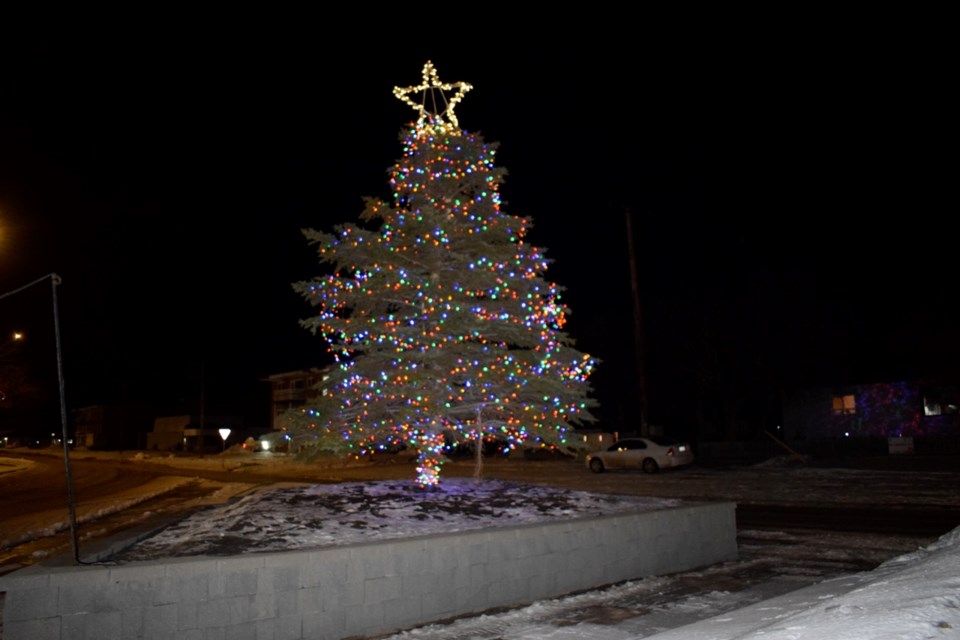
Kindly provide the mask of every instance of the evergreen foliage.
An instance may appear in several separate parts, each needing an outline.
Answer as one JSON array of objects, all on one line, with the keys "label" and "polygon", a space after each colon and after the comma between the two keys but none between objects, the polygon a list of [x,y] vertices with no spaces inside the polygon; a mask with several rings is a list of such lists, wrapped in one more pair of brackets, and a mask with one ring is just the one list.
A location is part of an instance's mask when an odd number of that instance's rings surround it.
[{"label": "evergreen foliage", "polygon": [[337,364],[317,401],[286,414],[285,426],[303,447],[360,455],[381,449],[407,446],[419,451],[418,481],[425,486],[438,483],[444,446],[463,440],[497,439],[510,447],[565,446],[575,426],[594,421],[588,379],[597,361],[578,350],[563,329],[569,310],[561,301],[561,287],[544,279],[549,263],[542,251],[524,240],[532,221],[502,212],[499,189],[507,172],[494,163],[497,146],[436,116],[420,120],[401,135],[403,154],[389,172],[393,203],[367,197],[359,224],[339,224],[331,234],[307,228],[303,234],[317,249],[321,264],[330,266],[328,274],[292,286],[319,311],[300,324],[326,340]]}]

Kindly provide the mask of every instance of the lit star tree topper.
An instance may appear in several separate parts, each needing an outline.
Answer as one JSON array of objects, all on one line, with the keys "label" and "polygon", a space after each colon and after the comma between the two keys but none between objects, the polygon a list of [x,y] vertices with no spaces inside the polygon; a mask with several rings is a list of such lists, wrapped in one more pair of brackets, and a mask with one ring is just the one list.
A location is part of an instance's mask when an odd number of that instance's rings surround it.
[{"label": "lit star tree topper", "polygon": [[[325,339],[337,365],[317,400],[284,416],[291,435],[318,450],[361,455],[405,445],[418,451],[417,482],[424,488],[438,484],[446,445],[460,441],[498,440],[510,449],[520,447],[564,447],[577,425],[593,421],[589,379],[598,361],[577,349],[563,329],[570,311],[561,301],[562,288],[544,278],[549,264],[542,251],[525,240],[532,221],[502,212],[499,188],[507,172],[493,162],[498,145],[459,128],[453,109],[471,85],[441,83],[429,61],[419,86],[393,90],[395,95],[418,111],[418,120],[401,135],[403,154],[390,171],[391,203],[368,197],[359,224],[340,224],[330,233],[307,229],[303,232],[328,270],[327,274],[292,285],[318,312],[300,324]],[[424,98],[419,104],[408,97],[416,92]]]},{"label": "lit star tree topper", "polygon": [[[427,123],[434,125],[441,125],[445,122],[454,128],[460,127],[454,112],[456,106],[463,98],[466,92],[472,89],[472,85],[463,82],[451,83],[444,83],[440,81],[435,68],[431,61],[427,61],[422,70],[422,81],[420,85],[403,88],[395,87],[393,91],[395,96],[418,112],[417,128],[421,128]],[[419,104],[410,98],[410,94],[420,93],[421,98]],[[445,92],[457,91],[448,101]]]}]

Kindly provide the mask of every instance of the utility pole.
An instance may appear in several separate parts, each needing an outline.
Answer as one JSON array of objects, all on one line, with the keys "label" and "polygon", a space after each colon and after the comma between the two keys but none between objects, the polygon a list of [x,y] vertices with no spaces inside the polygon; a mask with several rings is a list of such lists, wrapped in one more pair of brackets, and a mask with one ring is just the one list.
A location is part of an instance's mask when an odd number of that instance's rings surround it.
[{"label": "utility pole", "polygon": [[202,459],[204,456],[205,440],[205,386],[204,361],[201,359],[200,368],[200,403],[199,426],[199,455]]},{"label": "utility pole", "polygon": [[632,222],[632,214],[629,208],[625,208],[629,262],[633,305],[635,353],[638,389],[640,401],[641,436],[649,436],[647,383],[645,368],[645,349],[642,316],[638,283],[638,276],[635,255]]}]

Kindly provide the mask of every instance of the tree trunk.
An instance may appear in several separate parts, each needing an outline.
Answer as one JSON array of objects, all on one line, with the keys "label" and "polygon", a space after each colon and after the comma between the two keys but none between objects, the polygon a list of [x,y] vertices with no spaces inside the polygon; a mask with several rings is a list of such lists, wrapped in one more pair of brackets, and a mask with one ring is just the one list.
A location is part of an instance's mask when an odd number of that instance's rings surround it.
[{"label": "tree trunk", "polygon": [[482,477],[483,467],[483,455],[482,448],[483,444],[482,425],[482,413],[479,408],[477,411],[477,423],[475,449],[475,465],[473,477],[478,479]]}]

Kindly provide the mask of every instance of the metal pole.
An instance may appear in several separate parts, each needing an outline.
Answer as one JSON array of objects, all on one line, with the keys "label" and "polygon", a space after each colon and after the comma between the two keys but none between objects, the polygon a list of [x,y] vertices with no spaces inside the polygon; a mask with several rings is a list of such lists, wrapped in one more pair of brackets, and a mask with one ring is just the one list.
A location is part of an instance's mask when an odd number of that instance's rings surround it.
[{"label": "metal pole", "polygon": [[200,423],[199,434],[199,455],[202,459],[204,456],[205,438],[205,390],[204,361],[201,361],[200,368],[200,415],[199,419]]},{"label": "metal pole", "polygon": [[626,216],[627,237],[634,313],[634,336],[636,355],[636,362],[640,400],[641,436],[649,436],[647,385],[645,369],[645,353],[641,309],[634,248],[631,212],[629,208],[625,210]]},{"label": "metal pole", "polygon": [[73,493],[73,477],[70,472],[70,448],[68,443],[69,435],[67,428],[67,403],[63,380],[63,354],[60,349],[60,313],[57,307],[57,287],[62,281],[56,273],[50,273],[18,288],[0,295],[0,299],[13,295],[40,283],[49,278],[52,283],[53,299],[53,324],[54,338],[57,344],[57,381],[60,388],[60,422],[63,438],[63,462],[67,477],[67,506],[70,511],[70,537],[73,544],[73,560],[80,565],[80,549],[77,543],[77,508]]},{"label": "metal pole", "polygon": [[50,277],[52,282],[52,296],[58,379],[62,433],[70,526],[72,545],[75,563],[80,564],[77,530],[76,508],[69,454],[67,413],[65,398],[65,388],[63,370],[59,318],[56,287],[63,281],[56,273],[51,273],[12,291],[0,295],[0,299],[16,294]]},{"label": "metal pole", "polygon": [[58,308],[56,288],[62,281],[58,274],[52,273],[52,293],[57,361],[57,368],[58,378],[64,459],[67,489],[69,515],[72,546],[75,564],[80,563],[78,542],[76,508],[69,453],[67,412],[65,400],[65,387],[63,371]]}]

